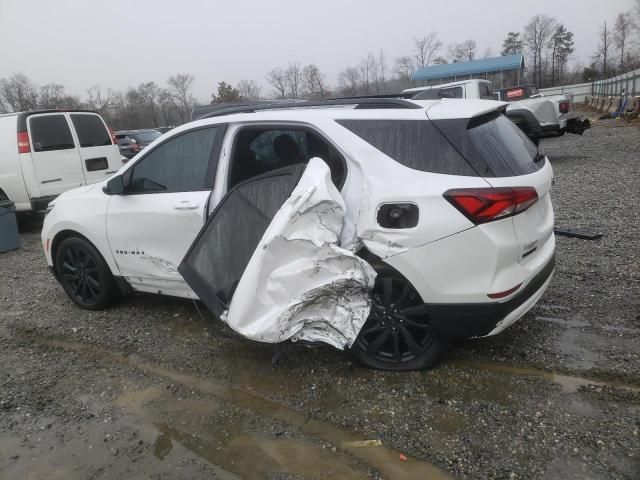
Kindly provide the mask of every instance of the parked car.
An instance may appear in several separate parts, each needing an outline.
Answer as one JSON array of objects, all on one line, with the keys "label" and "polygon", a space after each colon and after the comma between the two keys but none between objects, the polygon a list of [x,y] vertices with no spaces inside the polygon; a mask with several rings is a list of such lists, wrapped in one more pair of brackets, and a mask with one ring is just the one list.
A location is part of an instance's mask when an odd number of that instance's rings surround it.
[{"label": "parked car", "polygon": [[539,93],[534,85],[522,85],[499,90],[494,92],[490,81],[478,79],[472,79],[455,82],[415,88],[404,90],[402,94],[413,93],[413,100],[442,98],[490,99],[509,102],[505,113],[536,145],[541,138],[561,135],[568,133],[581,134],[590,127],[589,121],[580,117],[575,110],[572,97],[568,95],[560,95],[544,96]]},{"label": "parked car", "polygon": [[244,337],[264,342],[301,341],[322,342],[351,351],[364,365],[391,370],[428,368],[442,355],[449,339],[496,335],[524,315],[542,297],[554,270],[554,219],[550,193],[553,175],[550,163],[515,125],[500,113],[505,103],[483,100],[416,101],[366,98],[358,99],[236,107],[214,112],[207,118],[178,127],[136,157],[107,182],[66,193],[52,203],[41,233],[46,260],[68,295],[79,307],[92,310],[108,307],[129,289],[202,300],[208,308]]},{"label": "parked car", "polygon": [[0,199],[9,199],[15,203],[17,211],[23,212],[45,210],[49,202],[65,191],[84,185],[100,182],[118,170],[121,165],[120,156],[113,137],[105,122],[98,113],[81,110],[61,111],[53,110],[41,110],[0,115]]},{"label": "parked car", "polygon": [[115,136],[116,140],[120,153],[125,159],[123,162],[124,163],[132,158],[142,150],[141,146],[134,140],[123,133],[116,133]]},{"label": "parked car", "polygon": [[136,130],[131,130],[119,131],[115,132],[117,138],[126,138],[138,144],[141,150],[143,149],[162,135],[160,132],[154,129],[140,129]]},{"label": "parked car", "polygon": [[176,128],[173,126],[166,126],[162,127],[157,127],[153,129],[159,132],[159,133],[163,134],[169,131],[174,128]]}]

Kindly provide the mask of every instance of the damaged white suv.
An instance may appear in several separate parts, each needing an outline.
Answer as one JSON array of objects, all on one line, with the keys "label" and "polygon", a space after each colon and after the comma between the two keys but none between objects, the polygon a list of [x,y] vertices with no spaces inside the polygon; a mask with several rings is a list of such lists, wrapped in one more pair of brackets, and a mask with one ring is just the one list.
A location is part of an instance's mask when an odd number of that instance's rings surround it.
[{"label": "damaged white suv", "polygon": [[47,261],[70,298],[83,309],[103,309],[129,289],[199,299],[238,333],[258,341],[276,343],[286,341],[321,342],[352,351],[364,365],[393,370],[429,368],[443,352],[449,339],[495,335],[524,315],[542,295],[551,280],[554,264],[553,212],[550,197],[552,170],[548,161],[503,113],[505,104],[493,101],[444,99],[432,101],[369,98],[226,108],[175,129],[156,140],[107,182],[67,192],[52,202],[41,235]]}]

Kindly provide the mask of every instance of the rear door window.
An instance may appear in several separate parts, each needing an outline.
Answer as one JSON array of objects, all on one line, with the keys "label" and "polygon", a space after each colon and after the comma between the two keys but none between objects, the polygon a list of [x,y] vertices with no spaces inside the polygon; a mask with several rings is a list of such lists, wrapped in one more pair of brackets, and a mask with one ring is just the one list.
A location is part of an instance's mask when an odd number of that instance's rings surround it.
[{"label": "rear door window", "polygon": [[236,136],[231,161],[231,170],[229,181],[230,188],[249,179],[263,174],[294,165],[305,164],[312,158],[317,157],[322,159],[330,168],[333,182],[338,188],[342,187],[346,174],[344,160],[336,148],[319,135],[309,129],[290,127],[256,127],[242,128]]},{"label": "rear door window", "polygon": [[71,119],[75,129],[81,147],[91,147],[111,145],[112,143],[110,135],[100,116],[89,114],[71,114]]},{"label": "rear door window", "polygon": [[431,121],[425,120],[338,120],[340,124],[392,159],[405,166],[417,170],[427,172],[453,175],[476,176],[476,172],[464,158],[438,130]]},{"label": "rear door window", "polygon": [[58,115],[51,115],[33,116],[29,117],[30,134],[33,150],[35,152],[42,152],[58,150],[73,149],[75,146],[67,120],[63,114]]}]

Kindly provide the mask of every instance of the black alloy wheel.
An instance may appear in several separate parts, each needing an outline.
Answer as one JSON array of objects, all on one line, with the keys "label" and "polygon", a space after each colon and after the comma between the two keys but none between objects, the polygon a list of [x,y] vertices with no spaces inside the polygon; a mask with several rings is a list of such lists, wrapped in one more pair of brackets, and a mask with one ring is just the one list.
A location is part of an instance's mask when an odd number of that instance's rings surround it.
[{"label": "black alloy wheel", "polygon": [[55,253],[55,265],[57,278],[72,301],[82,308],[90,310],[98,310],[108,306],[118,297],[118,290],[108,266],[100,254],[89,242],[77,237],[72,237],[64,240],[57,249]]},{"label": "black alloy wheel", "polygon": [[373,289],[371,312],[352,348],[358,360],[370,367],[388,370],[414,370],[428,368],[435,363],[446,349],[446,345],[434,336],[429,321],[429,309],[410,282],[392,269],[383,267],[379,272]]}]

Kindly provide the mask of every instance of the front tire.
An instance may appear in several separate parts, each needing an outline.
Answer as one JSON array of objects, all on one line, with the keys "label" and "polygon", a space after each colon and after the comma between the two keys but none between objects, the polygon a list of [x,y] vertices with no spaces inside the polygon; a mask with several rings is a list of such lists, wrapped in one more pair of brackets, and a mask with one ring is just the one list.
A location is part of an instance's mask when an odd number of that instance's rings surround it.
[{"label": "front tire", "polygon": [[384,266],[377,269],[378,274],[373,288],[371,312],[352,347],[352,351],[357,360],[364,365],[372,368],[393,371],[403,371],[427,369],[433,366],[447,350],[447,343],[435,337],[429,321],[428,306],[423,303],[421,297],[409,281],[392,268]]},{"label": "front tire", "polygon": [[71,237],[62,241],[55,254],[55,267],[57,277],[70,299],[80,307],[87,310],[101,310],[113,304],[119,298],[119,292],[111,271],[101,255],[88,241],[78,237]]}]

